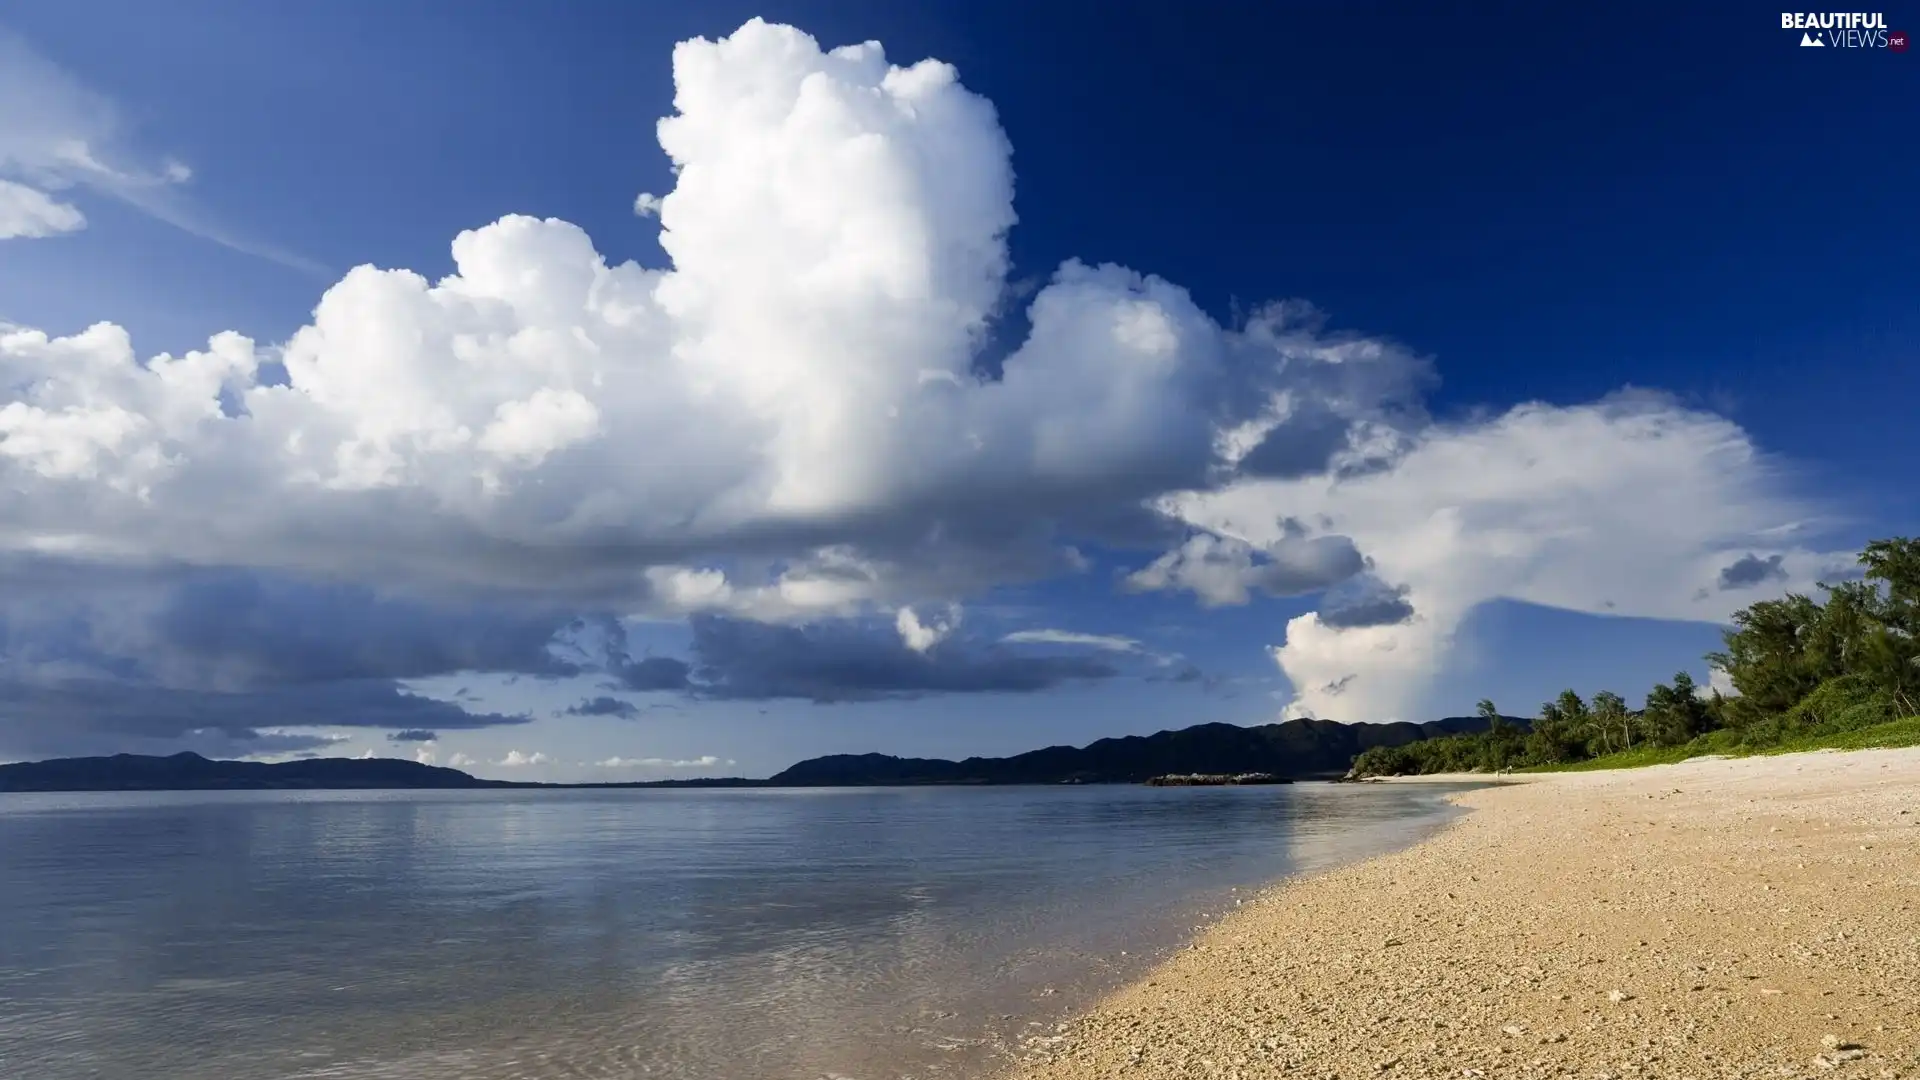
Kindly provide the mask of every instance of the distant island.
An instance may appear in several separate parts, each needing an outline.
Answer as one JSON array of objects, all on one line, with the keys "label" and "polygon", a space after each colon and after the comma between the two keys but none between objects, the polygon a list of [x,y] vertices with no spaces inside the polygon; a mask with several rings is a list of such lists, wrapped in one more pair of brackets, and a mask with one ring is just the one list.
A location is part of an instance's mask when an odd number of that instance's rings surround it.
[{"label": "distant island", "polygon": [[449,789],[523,786],[508,782],[480,779],[458,770],[396,759],[311,758],[275,763],[209,759],[193,752],[164,756],[122,754],[104,757],[67,758],[0,766],[0,791],[234,790],[317,789]]},{"label": "distant island", "polygon": [[127,754],[0,765],[0,792],[183,790],[343,790],[376,789],[788,787],[1146,783],[1159,778],[1226,783],[1250,774],[1265,774],[1268,782],[1341,777],[1361,752],[1486,730],[1487,718],[1451,717],[1426,723],[1352,724],[1306,719],[1248,727],[1211,723],[1149,735],[1102,739],[1084,747],[1054,746],[1004,758],[977,757],[959,761],[897,757],[883,754],[833,755],[804,760],[766,779],[718,778],[575,784],[552,784],[481,779],[458,770],[397,759],[308,758],[278,763],[213,760],[188,752],[163,757]]},{"label": "distant island", "polygon": [[273,763],[209,759],[190,751],[167,756],[125,754],[0,765],[0,792],[204,790],[322,790],[653,787],[717,787],[762,785],[764,781],[737,779],[668,780],[643,783],[593,783],[568,785],[483,779],[453,768],[430,766],[402,759],[312,758]]}]

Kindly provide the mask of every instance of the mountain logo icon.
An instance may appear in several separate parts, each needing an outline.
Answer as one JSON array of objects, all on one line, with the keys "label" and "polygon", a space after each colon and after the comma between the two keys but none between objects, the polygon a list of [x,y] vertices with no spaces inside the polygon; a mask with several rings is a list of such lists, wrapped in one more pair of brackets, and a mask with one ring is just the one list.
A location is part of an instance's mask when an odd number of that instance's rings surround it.
[{"label": "mountain logo icon", "polygon": [[1811,34],[1803,32],[1803,36],[1799,46],[1804,47],[1825,47],[1824,41],[1811,35]]}]

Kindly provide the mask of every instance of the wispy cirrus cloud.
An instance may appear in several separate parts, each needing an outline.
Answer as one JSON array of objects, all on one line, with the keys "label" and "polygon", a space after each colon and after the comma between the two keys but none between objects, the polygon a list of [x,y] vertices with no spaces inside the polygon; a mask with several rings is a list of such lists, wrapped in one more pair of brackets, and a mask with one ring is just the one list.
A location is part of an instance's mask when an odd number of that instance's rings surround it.
[{"label": "wispy cirrus cloud", "polygon": [[1117,635],[1106,635],[1077,632],[1051,628],[1039,628],[1017,631],[1006,634],[999,640],[1009,644],[1034,644],[1080,646],[1115,652],[1136,653],[1143,651],[1142,643],[1136,639]]},{"label": "wispy cirrus cloud", "polygon": [[617,755],[591,763],[595,767],[605,769],[707,769],[723,766],[733,766],[736,762],[714,755],[705,755],[690,759],[672,759],[655,757],[625,758]]},{"label": "wispy cirrus cloud", "polygon": [[312,260],[248,236],[223,223],[186,194],[195,172],[185,163],[169,156],[145,157],[136,150],[119,105],[35,49],[26,39],[0,26],[0,239],[51,236],[85,229],[88,220],[73,200],[75,190],[115,199],[173,227],[229,249],[316,276],[330,275],[331,270]]}]

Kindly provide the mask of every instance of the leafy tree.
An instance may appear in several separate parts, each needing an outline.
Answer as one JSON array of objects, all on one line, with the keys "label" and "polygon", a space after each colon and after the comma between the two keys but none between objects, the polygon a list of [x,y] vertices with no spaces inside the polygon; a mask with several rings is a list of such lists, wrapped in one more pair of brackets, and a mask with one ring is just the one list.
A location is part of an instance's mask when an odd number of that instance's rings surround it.
[{"label": "leafy tree", "polygon": [[1681,745],[1717,727],[1710,701],[1701,697],[1692,677],[1686,671],[1676,672],[1671,684],[1659,683],[1648,693],[1642,715],[1644,729],[1649,739],[1661,745]]},{"label": "leafy tree", "polygon": [[1561,721],[1543,718],[1535,721],[1526,738],[1524,755],[1528,764],[1558,764],[1580,760],[1588,756],[1585,736],[1577,732]]},{"label": "leafy tree", "polygon": [[1550,717],[1586,743],[1591,754],[1591,747],[1597,745],[1603,748],[1601,752],[1612,752],[1612,735],[1604,726],[1595,723],[1595,719],[1587,703],[1573,689],[1566,689],[1553,701],[1542,705],[1541,717]]},{"label": "leafy tree", "polygon": [[1601,691],[1595,695],[1590,712],[1590,723],[1603,733],[1603,738],[1610,742],[1614,732],[1619,732],[1624,749],[1631,749],[1633,745],[1632,721],[1622,697],[1610,691]]},{"label": "leafy tree", "polygon": [[1884,601],[1880,614],[1881,621],[1890,629],[1910,639],[1920,636],[1920,539],[1895,538],[1870,542],[1863,551],[1859,560],[1866,572],[1867,579],[1884,587]]},{"label": "leafy tree", "polygon": [[1727,673],[1739,695],[1729,703],[1729,719],[1737,727],[1788,709],[1823,681],[1819,655],[1809,658],[1807,645],[1812,629],[1823,613],[1821,607],[1805,595],[1791,594],[1779,600],[1762,601],[1733,614],[1734,628],[1723,634],[1724,650],[1709,655],[1709,661]]},{"label": "leafy tree", "polygon": [[1502,717],[1489,699],[1478,703],[1484,731],[1367,751],[1354,764],[1361,775],[1501,768],[1569,762],[1648,744],[1710,748],[1769,745],[1799,733],[1852,731],[1920,713],[1920,539],[1898,538],[1870,542],[1859,556],[1862,579],[1820,586],[1824,600],[1796,593],[1755,603],[1733,615],[1721,648],[1706,659],[1733,684],[1731,697],[1715,689],[1706,696],[1684,670],[1648,691],[1642,711],[1631,713],[1620,695],[1601,690],[1588,702],[1570,688],[1542,706],[1531,724],[1519,727]]}]

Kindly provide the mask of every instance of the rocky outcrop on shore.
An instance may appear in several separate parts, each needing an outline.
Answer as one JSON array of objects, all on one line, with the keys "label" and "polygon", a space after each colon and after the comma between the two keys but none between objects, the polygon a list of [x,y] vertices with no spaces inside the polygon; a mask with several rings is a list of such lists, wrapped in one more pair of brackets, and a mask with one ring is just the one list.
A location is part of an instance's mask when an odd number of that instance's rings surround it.
[{"label": "rocky outcrop on shore", "polygon": [[1150,786],[1221,786],[1282,784],[1291,783],[1289,779],[1265,772],[1250,772],[1233,774],[1214,773],[1170,774],[1150,778],[1144,782]]}]

